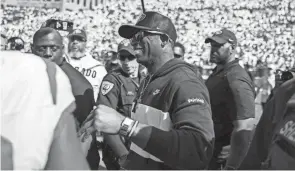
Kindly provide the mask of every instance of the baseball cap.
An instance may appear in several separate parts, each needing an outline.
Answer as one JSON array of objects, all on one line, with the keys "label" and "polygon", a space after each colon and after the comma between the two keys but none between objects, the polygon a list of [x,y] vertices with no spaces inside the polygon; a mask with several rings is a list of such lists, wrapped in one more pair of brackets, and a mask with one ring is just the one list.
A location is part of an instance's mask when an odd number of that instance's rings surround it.
[{"label": "baseball cap", "polygon": [[119,29],[119,35],[122,37],[129,39],[133,37],[136,33],[142,30],[145,31],[154,31],[163,33],[167,35],[175,42],[177,38],[177,35],[175,27],[170,18],[167,17],[157,12],[149,11],[142,14],[135,25],[122,25]]},{"label": "baseball cap", "polygon": [[135,56],[135,52],[133,46],[132,47],[130,40],[128,39],[124,39],[126,40],[121,41],[118,46],[118,53],[122,51],[126,51],[130,53],[131,55]]},{"label": "baseball cap", "polygon": [[212,37],[210,37],[206,38],[205,43],[209,43],[213,41],[219,43],[219,44],[223,44],[227,42],[231,43],[232,44],[237,45],[237,39],[234,33],[231,31],[225,28],[221,30],[217,32],[216,31]]},{"label": "baseball cap", "polygon": [[87,36],[85,31],[80,29],[76,29],[72,31],[71,31],[68,36],[69,38],[75,36],[76,36],[83,38],[86,42],[87,40]]}]

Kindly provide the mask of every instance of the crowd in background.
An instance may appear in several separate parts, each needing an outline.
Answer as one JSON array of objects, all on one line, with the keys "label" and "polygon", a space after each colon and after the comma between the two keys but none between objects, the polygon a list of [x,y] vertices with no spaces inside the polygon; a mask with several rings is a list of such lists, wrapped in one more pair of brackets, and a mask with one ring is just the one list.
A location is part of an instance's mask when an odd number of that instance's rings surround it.
[{"label": "crowd in background", "polygon": [[[229,28],[235,32],[238,39],[238,56],[246,66],[250,69],[256,66],[259,60],[273,70],[280,69],[284,70],[289,68],[294,64],[295,44],[295,0],[222,0],[218,1],[214,0],[179,0],[175,1],[165,0],[149,0],[145,2],[146,10],[158,11],[172,19],[176,27],[178,34],[178,42],[181,42],[186,48],[185,60],[206,69],[211,69],[213,65],[208,62],[209,52],[209,47],[204,42],[204,38],[223,27]],[[141,4],[139,0],[108,0],[105,4],[92,10],[68,11],[59,12],[57,9],[40,9],[32,7],[22,7],[2,6],[1,16],[3,16],[1,26],[1,33],[8,37],[19,36],[26,42],[25,51],[29,52],[33,34],[39,29],[43,22],[50,18],[72,21],[74,22],[74,28],[82,28],[86,30],[88,35],[87,50],[99,58],[103,51],[113,50],[116,51],[117,45],[122,39],[118,34],[117,30],[120,25],[128,23],[135,23],[141,12]],[[65,36],[68,33],[61,33]]]}]

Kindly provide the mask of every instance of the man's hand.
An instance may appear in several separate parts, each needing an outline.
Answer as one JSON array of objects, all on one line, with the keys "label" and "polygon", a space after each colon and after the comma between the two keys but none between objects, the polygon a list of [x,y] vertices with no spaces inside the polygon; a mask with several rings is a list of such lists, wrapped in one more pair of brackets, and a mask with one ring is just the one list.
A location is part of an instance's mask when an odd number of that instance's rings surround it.
[{"label": "man's hand", "polygon": [[82,136],[81,139],[83,141],[95,131],[99,131],[103,133],[112,134],[116,134],[119,132],[121,124],[125,117],[113,109],[104,105],[98,105],[96,109],[94,109],[84,122],[81,127],[81,128],[78,133],[78,136]]},{"label": "man's hand", "polygon": [[85,159],[87,157],[89,149],[90,149],[91,144],[93,140],[92,136],[91,135],[86,137],[81,137],[79,138],[83,138],[85,139],[81,140],[81,144],[83,152],[85,156]]}]

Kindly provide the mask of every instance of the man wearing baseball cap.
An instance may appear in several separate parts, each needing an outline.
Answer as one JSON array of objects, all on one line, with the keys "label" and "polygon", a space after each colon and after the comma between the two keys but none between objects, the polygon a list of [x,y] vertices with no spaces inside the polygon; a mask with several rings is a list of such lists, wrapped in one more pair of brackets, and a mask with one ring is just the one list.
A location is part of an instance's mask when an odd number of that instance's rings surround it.
[{"label": "man wearing baseball cap", "polygon": [[76,69],[83,74],[86,78],[91,84],[93,88],[94,92],[94,98],[97,99],[97,94],[98,96],[100,86],[103,78],[107,73],[105,68],[103,64],[100,62],[94,59],[90,53],[86,52],[87,36],[85,30],[80,29],[76,29],[69,33],[68,38],[69,39],[68,46],[68,62]]},{"label": "man wearing baseball cap", "polygon": [[119,29],[120,36],[130,39],[135,49],[135,55],[138,62],[146,67],[149,74],[146,79],[142,82],[133,105],[131,116],[126,115],[122,115],[116,111],[104,105],[99,105],[94,112],[94,125],[84,125],[83,129],[80,134],[88,134],[95,129],[105,133],[121,135],[131,142],[130,151],[125,162],[121,162],[124,169],[149,170],[172,169],[205,169],[211,158],[213,147],[214,135],[209,96],[208,90],[193,66],[183,61],[174,58],[173,48],[177,37],[176,30],[170,18],[156,12],[144,12],[135,25],[122,25]]},{"label": "man wearing baseball cap", "polygon": [[247,152],[251,137],[252,130],[254,126],[255,110],[254,97],[254,88],[252,80],[247,73],[239,64],[239,60],[235,58],[237,43],[237,39],[234,33],[227,29],[222,29],[214,34],[212,37],[209,37],[204,41],[211,44],[210,62],[217,64],[212,73],[206,82],[206,85],[209,91],[212,110],[212,114],[214,123],[215,139],[215,143],[213,157],[209,165],[209,169],[237,169]]},{"label": "man wearing baseball cap", "polygon": [[[132,105],[134,99],[139,87],[140,82],[143,78],[139,73],[139,65],[136,60],[135,52],[131,44],[130,40],[126,39],[118,45],[118,57],[121,67],[111,72],[107,75],[103,79],[100,92],[97,100],[97,104],[105,105],[114,109],[127,117],[130,117]],[[119,170],[120,166],[119,162],[127,156],[129,147],[130,145],[129,141],[125,141],[124,137],[120,137],[119,135],[111,135],[105,134],[104,139],[103,156],[103,160],[108,170]]]}]

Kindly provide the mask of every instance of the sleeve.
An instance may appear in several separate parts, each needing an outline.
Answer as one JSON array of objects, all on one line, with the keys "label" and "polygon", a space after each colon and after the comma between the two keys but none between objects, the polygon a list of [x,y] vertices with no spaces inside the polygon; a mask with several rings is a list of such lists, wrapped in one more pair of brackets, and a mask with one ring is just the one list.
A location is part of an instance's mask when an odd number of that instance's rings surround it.
[{"label": "sleeve", "polygon": [[236,78],[232,73],[232,75],[228,75],[228,80],[231,91],[232,91],[235,103],[235,105],[237,113],[235,113],[230,117],[234,120],[242,120],[250,118],[255,118],[255,96],[253,91],[252,86],[246,78],[240,77],[242,78]]},{"label": "sleeve", "polygon": [[145,149],[147,151],[161,159],[166,164],[173,168],[186,170],[189,169],[205,169],[211,158],[213,151],[214,132],[208,91],[204,84],[196,81],[185,81],[180,84],[173,98],[172,108],[171,112],[172,112],[171,116],[174,127],[170,132],[166,132],[153,127],[150,137]]},{"label": "sleeve", "polygon": [[118,102],[120,94],[120,84],[117,80],[112,74],[107,74],[109,75],[105,76],[101,84],[99,93],[97,101],[97,104],[100,104],[105,105],[114,109],[116,109],[118,105]]},{"label": "sleeve", "polygon": [[65,61],[60,67],[66,74],[68,77],[70,81],[72,87],[72,91],[75,98],[76,104],[77,106],[75,112],[74,110],[74,115],[77,120],[78,120],[79,124],[83,123],[83,122],[87,117],[92,110],[95,103],[94,100],[94,96],[93,89],[91,85],[87,79],[79,72],[69,64]]},{"label": "sleeve", "polygon": [[72,113],[75,108],[75,103],[72,103],[65,109],[55,129],[54,133],[54,137],[49,153],[47,163],[45,167],[46,170],[90,170],[86,160],[85,156],[84,156],[80,142],[77,136],[74,118]]}]

